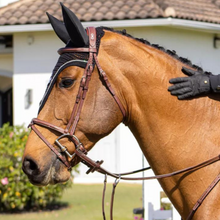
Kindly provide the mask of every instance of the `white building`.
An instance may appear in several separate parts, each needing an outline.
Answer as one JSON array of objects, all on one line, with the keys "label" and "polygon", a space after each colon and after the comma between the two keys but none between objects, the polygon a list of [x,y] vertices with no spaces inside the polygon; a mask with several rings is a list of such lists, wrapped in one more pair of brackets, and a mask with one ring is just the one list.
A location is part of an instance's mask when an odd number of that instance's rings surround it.
[{"label": "white building", "polygon": [[[60,14],[59,5],[57,1],[50,5],[47,1],[35,0],[20,0],[5,7],[6,3],[14,2],[11,0],[0,0],[0,6],[5,6],[0,9],[0,126],[5,122],[9,121],[15,125],[23,124],[28,125],[32,118],[36,117],[39,104],[44,92],[52,70],[58,58],[57,49],[64,46],[57,37],[48,23],[45,14],[46,10],[55,11],[53,15],[59,18]],[[191,9],[184,8],[181,4],[187,5],[186,1],[179,0],[180,7],[169,5],[166,0],[161,3],[154,3],[159,1],[147,1],[153,4],[144,3],[145,1],[115,1],[122,4],[117,14],[111,3],[107,2],[103,7],[108,8],[107,13],[100,13],[98,5],[101,1],[93,1],[99,3],[92,5],[98,12],[93,14],[89,14],[88,4],[93,4],[83,0],[80,7],[88,12],[80,14],[80,10],[77,11],[79,17],[83,22],[84,27],[91,26],[106,26],[121,29],[126,29],[129,34],[139,38],[144,38],[151,42],[176,51],[178,55],[188,58],[195,64],[199,65],[205,70],[210,71],[215,74],[220,73],[219,61],[220,53],[220,10],[218,5],[213,3],[206,3],[198,5],[195,0],[196,7],[191,6]],[[142,154],[136,141],[128,129],[121,125],[109,136],[99,142],[89,154],[94,160],[102,159],[106,162],[102,165],[107,169],[114,172],[123,172],[138,169],[143,166]],[[159,198],[160,187],[156,180],[144,183],[145,219],[148,219],[147,214],[147,205],[149,201],[154,204],[154,209],[160,209]],[[85,173],[86,167],[80,165],[80,174],[75,178],[75,182],[98,182],[103,181],[103,177],[95,173],[88,176]],[[181,219],[178,217],[173,217],[174,220]],[[204,14],[206,9],[210,14]],[[215,12],[209,9],[216,8]],[[183,20],[184,15],[188,18]],[[144,165],[148,166],[146,160]],[[200,11],[203,6],[203,13]],[[168,5],[164,8],[164,3]],[[133,153],[136,152],[135,158]],[[132,160],[132,164],[128,161]]]}]

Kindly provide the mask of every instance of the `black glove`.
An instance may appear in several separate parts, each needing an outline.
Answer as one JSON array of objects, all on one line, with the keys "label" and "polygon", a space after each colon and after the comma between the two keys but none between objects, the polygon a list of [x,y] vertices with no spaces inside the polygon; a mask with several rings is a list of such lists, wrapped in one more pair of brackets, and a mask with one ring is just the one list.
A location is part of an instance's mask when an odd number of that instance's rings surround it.
[{"label": "black glove", "polygon": [[179,101],[180,100],[185,99],[196,96],[197,95],[206,93],[210,92],[211,88],[210,87],[210,82],[209,75],[196,71],[183,67],[182,70],[182,72],[188,76],[190,77],[186,77],[174,78],[169,81],[171,83],[175,85],[169,87],[168,90],[173,95],[178,96]]}]

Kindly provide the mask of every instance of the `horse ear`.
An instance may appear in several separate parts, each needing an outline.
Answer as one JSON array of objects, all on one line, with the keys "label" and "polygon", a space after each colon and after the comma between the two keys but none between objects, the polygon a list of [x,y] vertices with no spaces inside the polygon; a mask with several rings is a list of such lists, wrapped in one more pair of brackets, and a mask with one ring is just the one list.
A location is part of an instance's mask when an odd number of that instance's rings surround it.
[{"label": "horse ear", "polygon": [[64,22],[68,33],[69,33],[69,35],[73,44],[78,47],[88,46],[89,44],[89,38],[86,32],[81,23],[74,13],[66,7],[61,3],[60,3],[62,7],[62,10]]},{"label": "horse ear", "polygon": [[63,22],[54,17],[48,13],[46,11],[46,13],[53,28],[58,37],[66,44],[67,44],[67,43],[70,39],[70,37]]}]

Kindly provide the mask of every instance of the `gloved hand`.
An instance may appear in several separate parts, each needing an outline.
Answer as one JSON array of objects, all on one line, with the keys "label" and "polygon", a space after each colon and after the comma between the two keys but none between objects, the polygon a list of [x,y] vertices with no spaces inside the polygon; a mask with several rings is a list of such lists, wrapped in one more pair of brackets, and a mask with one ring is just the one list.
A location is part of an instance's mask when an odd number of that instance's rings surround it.
[{"label": "gloved hand", "polygon": [[188,76],[190,77],[186,77],[174,78],[169,81],[171,83],[175,85],[169,87],[168,90],[173,95],[177,96],[179,100],[185,99],[196,96],[197,95],[206,93],[210,92],[211,88],[210,87],[210,82],[209,75],[183,67],[182,70],[182,72]]}]

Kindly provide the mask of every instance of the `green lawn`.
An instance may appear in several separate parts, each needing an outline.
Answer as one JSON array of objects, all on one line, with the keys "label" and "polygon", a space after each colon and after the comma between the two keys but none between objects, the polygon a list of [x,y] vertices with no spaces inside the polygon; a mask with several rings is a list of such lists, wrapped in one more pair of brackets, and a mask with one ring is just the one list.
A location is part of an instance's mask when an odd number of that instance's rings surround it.
[{"label": "green lawn", "polygon": [[[66,191],[63,196],[62,201],[67,203],[70,205],[68,207],[58,211],[42,212],[33,213],[0,215],[0,220],[53,220],[57,219],[64,220],[103,220],[102,215],[101,204],[103,184],[84,185],[78,184],[74,184],[72,188],[67,190]],[[139,184],[131,184],[119,183],[116,189],[115,199],[114,204],[114,220],[130,220],[134,219],[133,212],[133,208],[142,207],[142,186]],[[105,204],[106,216],[107,220],[109,220],[110,197],[111,197],[112,184],[108,184],[107,186]]]}]

